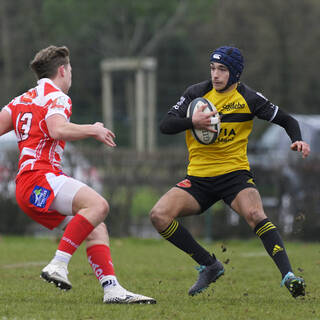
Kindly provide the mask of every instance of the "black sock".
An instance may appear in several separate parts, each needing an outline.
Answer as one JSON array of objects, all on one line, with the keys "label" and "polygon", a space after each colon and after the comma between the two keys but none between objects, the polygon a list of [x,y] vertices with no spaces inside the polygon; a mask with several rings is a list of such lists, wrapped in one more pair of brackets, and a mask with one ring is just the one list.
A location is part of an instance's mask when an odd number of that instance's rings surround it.
[{"label": "black sock", "polygon": [[254,231],[261,239],[266,250],[270,256],[274,261],[281,273],[283,278],[288,272],[292,272],[292,270],[283,242],[279,233],[276,227],[272,224],[268,218],[263,220],[255,227]]},{"label": "black sock", "polygon": [[173,244],[177,247],[185,252],[193,258],[198,264],[203,265],[209,265],[213,263],[216,259],[214,255],[210,255],[210,253],[197,243],[190,233],[177,221],[173,219],[173,222],[168,226],[169,227],[160,233],[161,236]]}]

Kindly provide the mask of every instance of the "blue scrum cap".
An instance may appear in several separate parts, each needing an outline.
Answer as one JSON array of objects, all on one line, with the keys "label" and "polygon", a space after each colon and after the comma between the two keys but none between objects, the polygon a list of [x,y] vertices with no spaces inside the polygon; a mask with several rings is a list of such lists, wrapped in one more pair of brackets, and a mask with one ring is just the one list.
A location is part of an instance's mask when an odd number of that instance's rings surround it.
[{"label": "blue scrum cap", "polygon": [[223,64],[228,67],[229,73],[230,73],[228,82],[225,88],[226,89],[231,85],[239,81],[242,72],[244,67],[244,60],[242,55],[239,49],[235,47],[225,46],[216,49],[210,56],[210,62],[215,62]]}]

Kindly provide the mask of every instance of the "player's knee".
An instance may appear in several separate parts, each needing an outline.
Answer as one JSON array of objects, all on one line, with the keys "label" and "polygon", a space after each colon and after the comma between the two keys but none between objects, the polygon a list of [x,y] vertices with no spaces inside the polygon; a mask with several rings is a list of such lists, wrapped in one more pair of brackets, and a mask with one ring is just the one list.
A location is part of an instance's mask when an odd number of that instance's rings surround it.
[{"label": "player's knee", "polygon": [[106,218],[109,212],[110,208],[108,203],[103,197],[99,197],[99,198],[95,204],[94,212],[100,217],[99,221],[104,221]]},{"label": "player's knee", "polygon": [[165,210],[164,210],[159,207],[154,207],[150,212],[150,219],[153,225],[158,229],[160,228],[160,230],[162,226],[167,224],[167,222],[168,218],[166,213]]},{"label": "player's knee", "polygon": [[259,210],[255,209],[250,209],[247,214],[246,216],[246,220],[248,224],[252,227],[255,227],[259,222],[265,218],[265,214]]},{"label": "player's knee", "polygon": [[158,218],[159,214],[158,210],[154,207],[155,208],[152,208],[149,214],[149,217],[152,223],[154,224],[154,223]]},{"label": "player's knee", "polygon": [[101,223],[95,228],[97,232],[99,235],[103,234],[103,235],[107,233],[107,231],[106,224],[103,222]]}]

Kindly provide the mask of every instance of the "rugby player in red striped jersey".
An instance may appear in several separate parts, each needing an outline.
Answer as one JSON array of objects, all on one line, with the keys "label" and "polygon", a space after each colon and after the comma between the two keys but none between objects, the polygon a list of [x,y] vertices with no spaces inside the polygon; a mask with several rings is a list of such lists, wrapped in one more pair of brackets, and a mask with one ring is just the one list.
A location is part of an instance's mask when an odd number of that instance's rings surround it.
[{"label": "rugby player in red striped jersey", "polygon": [[0,111],[0,136],[14,129],[17,139],[20,153],[19,164],[19,169],[16,179],[16,199],[21,209],[34,220],[49,229],[59,228],[65,230],[52,261],[41,271],[41,277],[47,281],[54,283],[59,289],[70,290],[72,286],[68,278],[68,264],[74,252],[85,240],[88,260],[96,276],[104,290],[103,303],[156,303],[154,299],[127,291],[119,283],[116,278],[110,252],[108,232],[104,222],[109,211],[109,206],[107,201],[93,189],[83,183],[64,174],[61,166],[61,162],[66,141],[94,138],[110,147],[116,147],[114,140],[115,134],[99,122],[92,124],[77,124],[70,122],[72,111],[72,104],[68,92],[71,86],[72,74],[68,47],[49,46],[36,54],[30,66],[38,78],[37,86],[15,98]]}]

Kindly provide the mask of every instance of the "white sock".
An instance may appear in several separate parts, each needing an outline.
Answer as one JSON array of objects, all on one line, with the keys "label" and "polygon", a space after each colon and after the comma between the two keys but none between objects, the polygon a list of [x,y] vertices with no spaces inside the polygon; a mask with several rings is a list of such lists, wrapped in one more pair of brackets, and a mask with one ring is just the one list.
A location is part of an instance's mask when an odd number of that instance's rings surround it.
[{"label": "white sock", "polygon": [[54,263],[58,262],[59,263],[63,262],[67,266],[72,256],[72,255],[69,254],[65,252],[58,250],[57,250],[54,257],[51,262]]},{"label": "white sock", "polygon": [[100,279],[99,280],[104,290],[108,290],[120,285],[116,277],[112,275],[108,275],[108,276],[103,277]]}]

